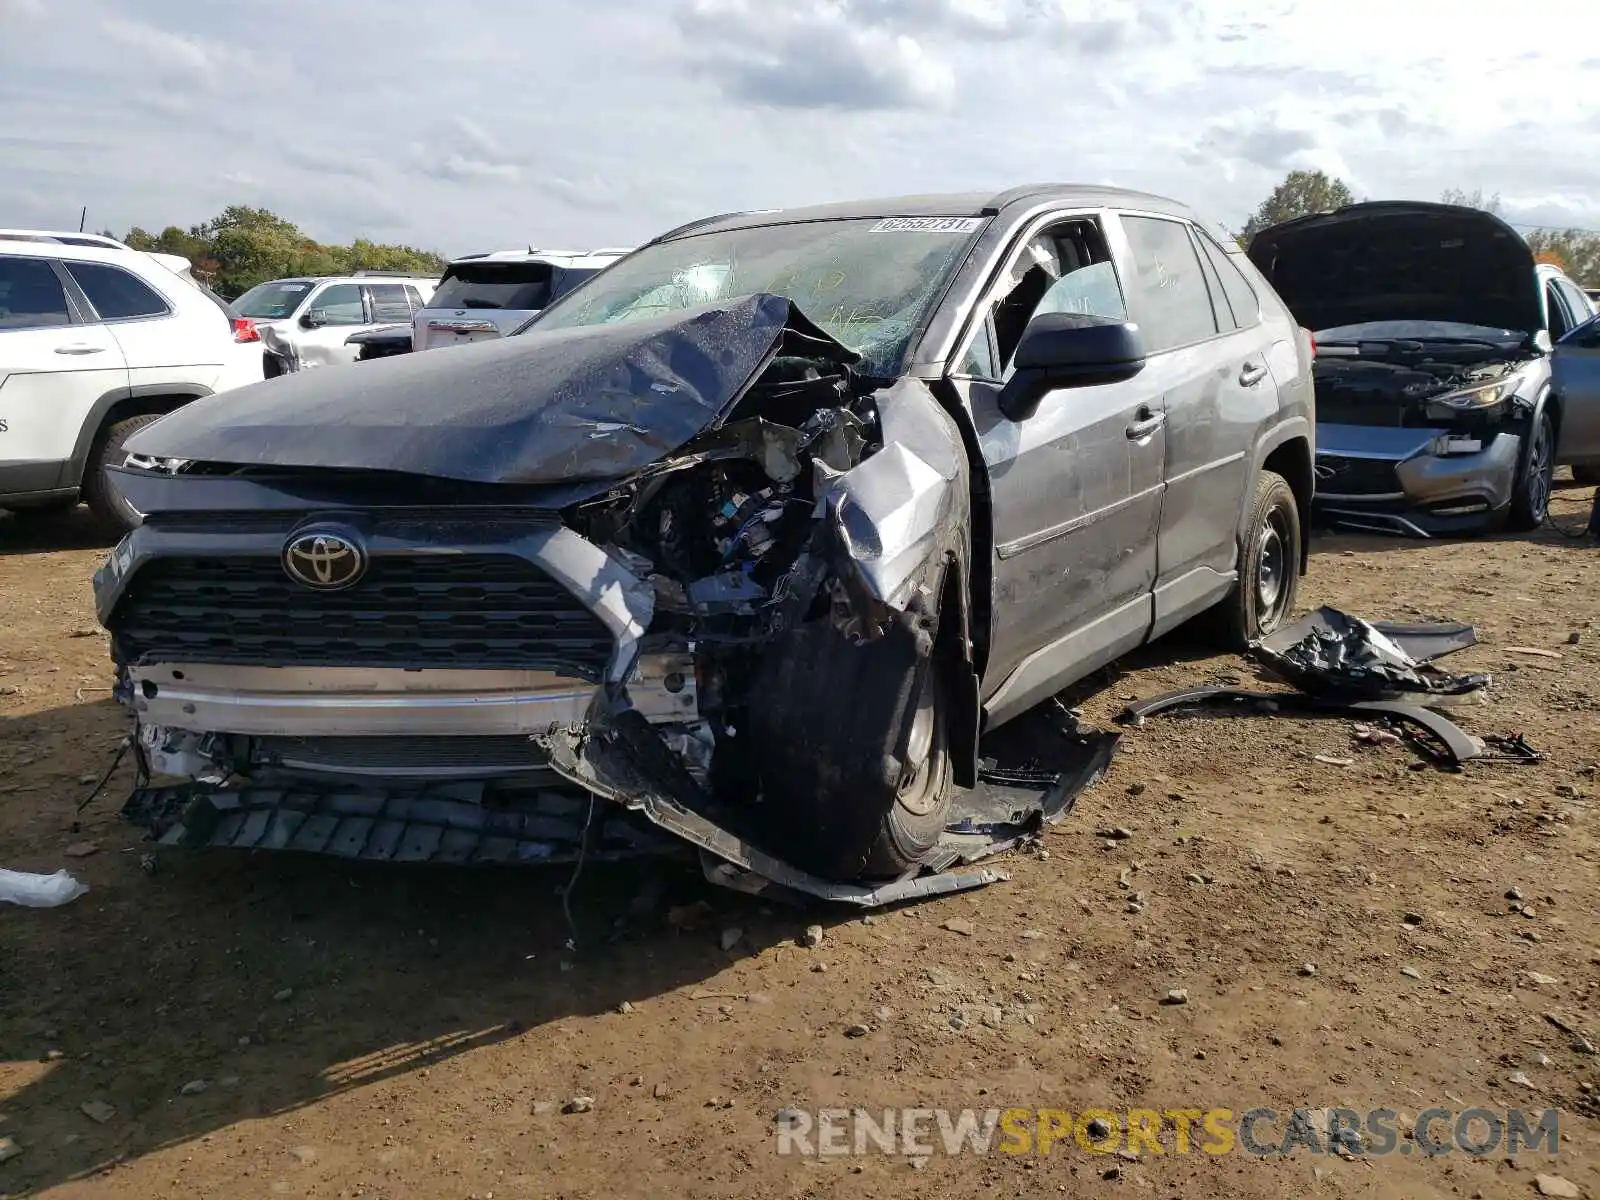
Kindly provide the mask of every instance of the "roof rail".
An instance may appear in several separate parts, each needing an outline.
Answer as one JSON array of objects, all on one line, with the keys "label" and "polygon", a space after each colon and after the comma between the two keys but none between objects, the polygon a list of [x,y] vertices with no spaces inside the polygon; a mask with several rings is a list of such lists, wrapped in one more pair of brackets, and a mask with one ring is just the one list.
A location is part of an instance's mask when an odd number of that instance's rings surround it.
[{"label": "roof rail", "polygon": [[735,210],[695,220],[671,229],[651,239],[649,244],[665,241],[685,234],[699,228],[713,224],[724,219],[745,215],[755,210]]},{"label": "roof rail", "polygon": [[358,269],[352,273],[352,277],[382,277],[405,278],[433,278],[425,272],[409,271],[393,271],[370,269]]},{"label": "roof rail", "polygon": [[600,247],[588,251],[589,255],[594,256],[610,254],[621,255],[631,253],[633,247]]}]

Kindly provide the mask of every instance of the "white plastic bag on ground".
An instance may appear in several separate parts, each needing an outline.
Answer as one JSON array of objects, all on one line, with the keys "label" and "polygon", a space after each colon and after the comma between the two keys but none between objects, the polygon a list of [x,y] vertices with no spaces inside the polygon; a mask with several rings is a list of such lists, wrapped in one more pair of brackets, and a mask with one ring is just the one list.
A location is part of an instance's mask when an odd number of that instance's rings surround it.
[{"label": "white plastic bag on ground", "polygon": [[56,907],[70,902],[88,891],[88,886],[80,882],[64,869],[49,875],[29,873],[0,869],[0,901],[36,908]]}]

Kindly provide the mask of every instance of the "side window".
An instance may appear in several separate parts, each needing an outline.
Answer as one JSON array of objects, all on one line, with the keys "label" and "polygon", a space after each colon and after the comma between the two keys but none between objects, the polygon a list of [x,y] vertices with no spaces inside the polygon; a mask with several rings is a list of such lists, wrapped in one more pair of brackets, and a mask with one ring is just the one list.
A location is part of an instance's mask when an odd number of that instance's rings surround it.
[{"label": "side window", "polygon": [[1260,302],[1248,280],[1231,259],[1228,253],[1203,232],[1196,230],[1195,235],[1215,273],[1219,278],[1238,328],[1251,328],[1260,322]]},{"label": "side window", "polygon": [[1568,310],[1574,325],[1581,324],[1588,320],[1593,312],[1593,308],[1587,297],[1577,286],[1567,279],[1556,279],[1555,284],[1566,300]]},{"label": "side window", "polygon": [[171,311],[166,301],[150,287],[126,270],[102,264],[68,261],[63,264],[87,297],[101,319],[108,321],[163,315]]},{"label": "side window", "polygon": [[1548,331],[1552,341],[1558,341],[1568,333],[1573,326],[1572,317],[1567,313],[1566,304],[1558,289],[1554,280],[1548,280],[1545,287],[1545,293],[1548,318]]},{"label": "side window", "polygon": [[1175,220],[1124,215],[1120,218],[1131,248],[1134,269],[1129,291],[1134,318],[1141,327],[1149,352],[1157,353],[1208,339],[1218,334],[1217,326],[1204,276],[1185,223]]},{"label": "side window", "polygon": [[324,316],[326,325],[332,326],[366,324],[360,285],[354,284],[340,284],[327,287],[312,300],[311,308]]},{"label": "side window", "polygon": [[1190,235],[1201,266],[1212,307],[1215,326],[1219,333],[1233,332],[1238,326],[1231,304],[1224,291],[1215,265],[1200,247],[1197,233],[1191,226]]},{"label": "side window", "polygon": [[413,286],[408,284],[403,286],[406,293],[411,311],[413,313],[421,310],[425,307],[425,303],[419,291]]},{"label": "side window", "polygon": [[16,329],[64,326],[72,324],[72,317],[62,285],[50,263],[44,260],[0,256],[0,329]]},{"label": "side window", "polygon": [[1127,320],[1127,305],[1100,226],[1094,219],[1078,219],[1052,226],[1030,238],[1002,273],[985,319],[961,359],[961,372],[1002,380],[1009,374],[1011,361],[1026,325],[1037,314],[1070,312]]},{"label": "side window", "polygon": [[368,286],[372,301],[372,318],[374,322],[382,323],[403,322],[410,320],[412,310],[405,286],[396,284],[376,284]]}]

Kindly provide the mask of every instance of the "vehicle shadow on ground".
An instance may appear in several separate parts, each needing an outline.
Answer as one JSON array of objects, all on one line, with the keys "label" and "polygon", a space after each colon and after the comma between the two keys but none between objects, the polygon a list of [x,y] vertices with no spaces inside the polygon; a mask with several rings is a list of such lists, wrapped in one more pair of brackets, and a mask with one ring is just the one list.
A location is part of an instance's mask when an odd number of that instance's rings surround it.
[{"label": "vehicle shadow on ground", "polygon": [[66,512],[47,514],[17,514],[0,511],[0,557],[44,552],[110,548],[118,539],[95,519],[87,508],[81,505]]},{"label": "vehicle shadow on ground", "polygon": [[[6,1166],[0,1189],[40,1190],[253,1118],[281,1114],[469,1052],[526,1036],[565,1018],[606,1013],[710,980],[745,957],[802,933],[807,923],[849,920],[849,911],[776,909],[705,883],[694,865],[589,865],[576,883],[569,926],[559,893],[572,877],[571,867],[469,868],[352,863],[329,857],[161,848],[147,873],[140,859],[155,849],[117,815],[132,781],[126,763],[73,829],[80,771],[105,771],[99,745],[123,727],[105,703],[0,721],[0,835],[7,866],[51,870],[64,863],[92,889],[56,910],[0,905],[4,1002],[0,1016],[0,1115],[24,1153]],[[72,736],[94,737],[93,759],[61,763]],[[97,854],[63,859],[67,844],[98,842]],[[101,1124],[84,1113],[84,1103],[110,1105],[115,1114]],[[743,931],[738,945],[724,951],[721,934],[735,925]],[[526,1078],[559,1087],[531,1063]],[[206,1080],[204,1092],[183,1095],[184,1084]]]}]

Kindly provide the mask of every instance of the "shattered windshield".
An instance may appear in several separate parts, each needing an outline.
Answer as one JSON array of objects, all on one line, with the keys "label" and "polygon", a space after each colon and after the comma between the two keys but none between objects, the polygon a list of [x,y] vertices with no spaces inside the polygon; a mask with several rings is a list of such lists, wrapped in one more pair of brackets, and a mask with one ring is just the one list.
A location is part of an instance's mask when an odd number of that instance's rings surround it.
[{"label": "shattered windshield", "polygon": [[629,321],[755,293],[771,293],[787,298],[818,326],[863,357],[863,373],[888,377],[897,374],[911,337],[918,330],[984,223],[980,218],[866,218],[773,225],[697,235],[648,246],[627,257],[544,312],[532,328],[564,328]]}]

